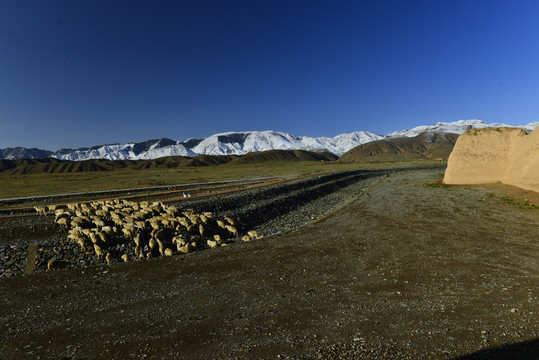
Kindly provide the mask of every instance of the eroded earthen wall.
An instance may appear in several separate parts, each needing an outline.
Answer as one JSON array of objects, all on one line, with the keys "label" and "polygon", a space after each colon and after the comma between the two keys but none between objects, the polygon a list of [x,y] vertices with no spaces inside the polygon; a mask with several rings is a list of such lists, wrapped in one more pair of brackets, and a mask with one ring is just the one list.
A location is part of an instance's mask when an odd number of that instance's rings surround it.
[{"label": "eroded earthen wall", "polygon": [[528,135],[525,131],[515,128],[487,128],[483,129],[472,129],[460,135],[448,160],[448,164],[443,183],[450,184],[475,184],[499,182],[539,192],[539,130],[535,130],[532,134]]}]

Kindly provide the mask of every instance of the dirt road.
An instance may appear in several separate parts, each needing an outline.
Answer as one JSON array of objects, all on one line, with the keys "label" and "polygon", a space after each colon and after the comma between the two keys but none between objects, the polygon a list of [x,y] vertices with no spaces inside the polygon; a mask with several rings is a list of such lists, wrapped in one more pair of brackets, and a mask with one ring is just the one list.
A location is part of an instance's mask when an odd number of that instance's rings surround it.
[{"label": "dirt road", "polygon": [[377,182],[347,206],[296,231],[251,242],[170,258],[0,279],[0,359],[71,358],[96,359],[128,358],[209,359],[343,358],[360,359],[534,359],[539,358],[539,211],[531,209],[522,209],[487,194],[491,190],[426,186],[439,172],[413,172],[392,175]]}]

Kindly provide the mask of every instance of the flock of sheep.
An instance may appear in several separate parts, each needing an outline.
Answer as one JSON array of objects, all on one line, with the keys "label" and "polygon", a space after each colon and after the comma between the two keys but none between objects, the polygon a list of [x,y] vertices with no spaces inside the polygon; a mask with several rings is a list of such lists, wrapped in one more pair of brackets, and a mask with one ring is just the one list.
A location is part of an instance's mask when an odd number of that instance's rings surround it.
[{"label": "flock of sheep", "polygon": [[[167,206],[160,202],[135,202],[123,200],[107,200],[88,203],[79,203],[67,204],[65,208],[53,205],[38,207],[34,207],[37,213],[43,215],[54,212],[56,224],[67,229],[68,233],[67,237],[70,242],[78,243],[82,250],[93,249],[98,259],[103,259],[109,264],[116,258],[126,261],[132,260],[133,251],[120,254],[109,250],[116,244],[126,242],[130,248],[134,248],[134,257],[141,259],[162,256],[171,256],[175,253],[188,253],[195,250],[208,247],[213,248],[220,246],[226,246],[225,239],[240,237],[235,222],[231,217],[216,218],[211,212],[198,213],[191,209],[183,211],[173,206]],[[241,240],[246,241],[259,237],[255,231],[249,231]],[[54,261],[48,263],[48,270],[54,269]]]}]

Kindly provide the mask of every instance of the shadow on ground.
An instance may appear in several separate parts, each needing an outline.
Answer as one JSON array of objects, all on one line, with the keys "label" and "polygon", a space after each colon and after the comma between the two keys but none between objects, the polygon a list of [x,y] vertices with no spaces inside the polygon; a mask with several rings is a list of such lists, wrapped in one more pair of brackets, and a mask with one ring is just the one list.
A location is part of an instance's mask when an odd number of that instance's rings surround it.
[{"label": "shadow on ground", "polygon": [[535,360],[539,359],[539,338],[528,341],[512,344],[505,345],[489,349],[479,351],[460,357],[453,359],[454,360],[527,360]]}]

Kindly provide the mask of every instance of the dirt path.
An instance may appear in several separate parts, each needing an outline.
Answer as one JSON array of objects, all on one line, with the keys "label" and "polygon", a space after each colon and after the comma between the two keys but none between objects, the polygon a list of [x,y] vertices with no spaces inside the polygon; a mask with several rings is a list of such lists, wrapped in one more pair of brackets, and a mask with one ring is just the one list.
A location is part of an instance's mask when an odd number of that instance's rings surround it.
[{"label": "dirt path", "polygon": [[417,172],[393,175],[378,182],[351,204],[320,220],[291,233],[242,244],[172,258],[19,277],[0,280],[0,359],[72,358],[92,359],[133,358],[204,359],[347,358],[382,359],[450,359],[506,344],[516,345],[473,355],[467,358],[535,359],[539,354],[539,211],[518,208],[487,194],[490,190],[424,186],[434,176],[432,172]]}]

